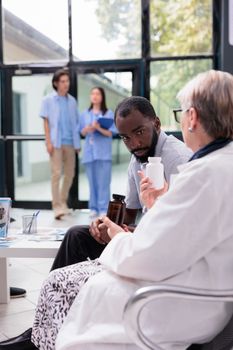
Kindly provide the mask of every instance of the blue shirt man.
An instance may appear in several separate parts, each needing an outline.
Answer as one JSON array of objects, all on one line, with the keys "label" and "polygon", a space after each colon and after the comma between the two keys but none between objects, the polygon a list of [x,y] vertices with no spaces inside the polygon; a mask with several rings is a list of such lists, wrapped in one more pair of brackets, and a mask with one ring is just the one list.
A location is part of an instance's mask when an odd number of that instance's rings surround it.
[{"label": "blue shirt man", "polygon": [[55,91],[48,95],[43,98],[40,112],[40,116],[47,119],[50,126],[50,141],[54,148],[61,148],[61,144],[68,144],[72,145],[74,149],[80,149],[79,121],[79,117],[77,108],[77,104],[75,98],[69,94],[65,96],[61,96]]},{"label": "blue shirt man", "polygon": [[[67,205],[68,194],[73,180],[75,169],[75,151],[78,152],[80,148],[79,119],[76,100],[72,96],[68,94],[70,83],[69,74],[67,70],[61,70],[55,71],[52,81],[54,92],[43,98],[40,114],[44,121],[44,126],[47,151],[50,155],[52,191],[52,205],[56,219],[61,219],[61,217],[69,213]],[[63,169],[64,175],[63,182],[60,190],[60,182],[62,171]]]}]

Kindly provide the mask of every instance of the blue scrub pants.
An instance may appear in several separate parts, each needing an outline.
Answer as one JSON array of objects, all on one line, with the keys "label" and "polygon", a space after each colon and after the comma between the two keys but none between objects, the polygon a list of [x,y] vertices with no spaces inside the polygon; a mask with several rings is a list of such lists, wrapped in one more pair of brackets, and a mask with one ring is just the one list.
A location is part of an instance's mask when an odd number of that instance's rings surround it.
[{"label": "blue scrub pants", "polygon": [[89,209],[96,211],[98,214],[107,212],[108,205],[110,198],[110,186],[111,178],[112,162],[103,160],[95,160],[95,161],[84,164],[89,183],[90,192]]}]

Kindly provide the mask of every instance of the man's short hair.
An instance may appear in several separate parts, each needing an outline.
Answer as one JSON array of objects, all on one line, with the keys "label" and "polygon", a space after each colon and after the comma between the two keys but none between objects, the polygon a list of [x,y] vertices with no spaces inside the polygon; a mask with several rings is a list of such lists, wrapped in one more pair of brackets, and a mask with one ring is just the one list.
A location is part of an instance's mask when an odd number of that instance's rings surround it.
[{"label": "man's short hair", "polygon": [[155,119],[157,116],[155,111],[153,107],[149,101],[145,98],[140,96],[131,96],[133,97],[128,97],[121,101],[116,108],[114,117],[115,121],[118,114],[119,116],[124,118],[128,116],[131,112],[136,110],[140,112],[145,118]]},{"label": "man's short hair", "polygon": [[52,79],[52,85],[55,90],[57,90],[57,88],[55,84],[55,83],[59,82],[59,81],[61,77],[61,76],[65,75],[69,77],[70,80],[70,77],[68,69],[62,68],[64,69],[60,69],[55,72]]}]

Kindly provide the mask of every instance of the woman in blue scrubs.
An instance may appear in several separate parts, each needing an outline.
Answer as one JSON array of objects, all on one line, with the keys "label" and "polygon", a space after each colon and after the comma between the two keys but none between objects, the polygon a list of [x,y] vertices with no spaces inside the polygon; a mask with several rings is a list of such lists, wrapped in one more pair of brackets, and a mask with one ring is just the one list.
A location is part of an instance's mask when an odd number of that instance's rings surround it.
[{"label": "woman in blue scrubs", "polygon": [[[112,134],[117,132],[114,123],[114,115],[111,110],[107,109],[104,89],[100,87],[94,87],[91,91],[90,98],[91,102],[90,107],[81,114],[80,121],[80,132],[85,137],[85,141],[83,149],[82,163],[84,164],[89,184],[90,191],[89,208],[91,210],[90,215],[91,218],[101,215],[106,214],[110,195],[111,170],[112,166]],[[103,128],[98,121],[101,118],[107,118],[113,120],[112,126],[105,125]]]}]

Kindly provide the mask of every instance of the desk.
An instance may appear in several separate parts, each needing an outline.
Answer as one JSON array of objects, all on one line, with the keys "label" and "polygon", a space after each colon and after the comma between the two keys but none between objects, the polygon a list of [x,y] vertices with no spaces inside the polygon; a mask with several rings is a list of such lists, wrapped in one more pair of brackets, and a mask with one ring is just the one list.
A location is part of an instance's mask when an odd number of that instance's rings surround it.
[{"label": "desk", "polygon": [[5,247],[0,245],[0,303],[9,303],[10,297],[9,293],[8,270],[8,263],[7,259],[10,258],[54,258],[60,246],[60,241],[34,241],[26,239],[30,236],[11,242],[9,246]]}]

